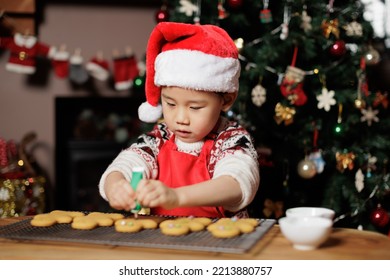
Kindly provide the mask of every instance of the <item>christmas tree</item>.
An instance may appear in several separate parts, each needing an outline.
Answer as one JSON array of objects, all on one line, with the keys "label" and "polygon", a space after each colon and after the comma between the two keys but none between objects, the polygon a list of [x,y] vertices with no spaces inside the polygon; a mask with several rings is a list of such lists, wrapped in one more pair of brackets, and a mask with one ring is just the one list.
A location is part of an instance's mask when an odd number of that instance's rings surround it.
[{"label": "christmas tree", "polygon": [[278,218],[284,215],[286,209],[299,206],[319,206],[334,209],[336,213],[335,226],[357,228],[389,234],[390,189],[388,163],[390,152],[390,119],[387,94],[388,86],[381,81],[376,67],[381,59],[381,53],[377,51],[378,42],[373,31],[372,24],[363,18],[364,6],[360,1],[307,1],[225,0],[174,0],[163,2],[160,10],[156,12],[156,21],[171,21],[198,24],[215,24],[225,29],[235,41],[239,49],[242,66],[239,97],[234,108],[228,113],[228,117],[239,121],[250,131],[255,140],[260,157],[261,181],[259,191],[249,210],[253,217]]}]

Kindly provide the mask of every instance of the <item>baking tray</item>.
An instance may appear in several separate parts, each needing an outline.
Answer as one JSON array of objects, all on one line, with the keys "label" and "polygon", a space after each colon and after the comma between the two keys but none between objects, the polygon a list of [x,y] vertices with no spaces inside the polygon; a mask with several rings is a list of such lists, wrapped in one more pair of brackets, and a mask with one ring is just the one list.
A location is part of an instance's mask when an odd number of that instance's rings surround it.
[{"label": "baking tray", "polygon": [[229,253],[244,253],[252,248],[268,231],[276,222],[276,220],[270,219],[259,219],[259,224],[254,232],[227,239],[214,238],[207,230],[199,232],[194,232],[181,236],[168,236],[161,233],[159,229],[148,229],[135,233],[122,233],[116,232],[114,226],[108,227],[99,227],[92,230],[76,230],[71,228],[70,224],[58,224],[48,227],[34,227],[30,225],[31,218],[8,225],[0,227],[0,237],[9,239],[26,240],[38,240],[43,241],[88,243],[106,245],[112,245],[132,247],[140,247],[170,249]]}]

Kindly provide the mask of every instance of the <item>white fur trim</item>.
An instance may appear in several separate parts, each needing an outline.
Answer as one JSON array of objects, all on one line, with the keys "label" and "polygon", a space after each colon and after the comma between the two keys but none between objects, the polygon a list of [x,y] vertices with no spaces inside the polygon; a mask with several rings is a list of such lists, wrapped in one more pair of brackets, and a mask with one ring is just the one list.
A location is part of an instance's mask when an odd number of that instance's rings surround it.
[{"label": "white fur trim", "polygon": [[5,68],[9,71],[24,74],[31,74],[35,73],[36,69],[35,67],[12,63],[7,63]]},{"label": "white fur trim", "polygon": [[78,55],[72,55],[70,58],[70,63],[73,64],[82,64],[84,60],[82,56]]},{"label": "white fur trim", "polygon": [[57,52],[53,55],[53,59],[59,61],[68,61],[69,59],[69,52],[63,51],[59,51]]},{"label": "white fur trim", "polygon": [[19,33],[16,33],[14,36],[14,40],[15,44],[21,47],[27,47],[25,48],[31,49],[37,42],[37,37],[29,35],[25,36]]},{"label": "white fur trim", "polygon": [[114,84],[115,89],[119,91],[122,90],[126,90],[132,87],[133,82],[131,81],[123,81],[121,82],[115,82],[115,86]]},{"label": "white fur trim", "polygon": [[57,48],[55,47],[49,47],[49,50],[47,55],[49,58],[53,58],[57,52]]},{"label": "white fur trim", "polygon": [[161,117],[162,115],[162,106],[159,104],[157,107],[153,106],[146,102],[145,102],[141,104],[138,109],[138,115],[140,120],[144,122],[151,123],[157,122]]},{"label": "white fur trim", "polygon": [[99,80],[104,81],[108,79],[109,75],[109,71],[108,71],[104,68],[94,63],[90,62],[88,62],[86,66],[86,68],[93,77]]},{"label": "white fur trim", "polygon": [[238,60],[230,57],[223,57],[207,54],[199,51],[183,50],[179,49],[162,52],[158,55],[155,61],[155,74],[154,81],[157,86],[176,86],[186,88],[217,92],[237,92],[239,85],[238,81],[240,74],[240,64]]}]

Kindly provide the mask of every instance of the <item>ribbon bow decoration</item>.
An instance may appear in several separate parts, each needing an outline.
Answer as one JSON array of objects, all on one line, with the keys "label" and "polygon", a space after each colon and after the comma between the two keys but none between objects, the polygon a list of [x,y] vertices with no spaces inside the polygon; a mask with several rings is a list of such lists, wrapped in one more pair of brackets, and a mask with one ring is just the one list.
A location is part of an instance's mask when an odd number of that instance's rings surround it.
[{"label": "ribbon bow decoration", "polygon": [[339,24],[338,19],[333,19],[335,20],[330,20],[328,21],[324,20],[321,25],[321,27],[323,31],[324,36],[327,38],[329,38],[330,34],[333,34],[338,40],[340,33],[339,28]]},{"label": "ribbon bow decoration", "polygon": [[387,109],[389,104],[389,101],[387,97],[387,93],[382,94],[381,92],[377,92],[376,95],[375,100],[373,102],[373,106],[376,107],[380,105],[384,106],[382,107],[386,109]]},{"label": "ribbon bow decoration", "polygon": [[356,157],[356,155],[355,154],[351,152],[347,153],[343,153],[337,152],[336,155],[336,159],[337,163],[336,167],[340,172],[344,172],[347,169],[352,170],[354,167],[354,160]]},{"label": "ribbon bow decoration", "polygon": [[277,124],[281,124],[283,121],[286,126],[292,124],[293,122],[293,118],[296,112],[295,108],[284,106],[280,103],[277,103],[275,109],[275,116],[274,118],[277,123]]}]

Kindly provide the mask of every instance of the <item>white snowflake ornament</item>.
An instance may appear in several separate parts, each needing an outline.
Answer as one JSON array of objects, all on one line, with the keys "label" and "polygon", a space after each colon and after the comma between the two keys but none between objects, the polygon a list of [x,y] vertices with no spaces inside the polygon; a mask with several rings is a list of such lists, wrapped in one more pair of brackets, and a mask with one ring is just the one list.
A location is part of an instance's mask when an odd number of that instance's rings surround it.
[{"label": "white snowflake ornament", "polygon": [[312,26],[311,24],[312,18],[308,15],[306,10],[303,10],[301,16],[301,23],[300,27],[306,32],[310,32],[308,31],[312,30]]},{"label": "white snowflake ornament", "polygon": [[266,89],[262,86],[259,84],[252,89],[251,95],[253,104],[257,106],[257,107],[261,107],[266,101]]},{"label": "white snowflake ornament", "polygon": [[353,21],[348,24],[344,26],[344,28],[346,31],[346,35],[351,37],[353,36],[360,37],[364,34],[363,33],[362,25],[356,21]]},{"label": "white snowflake ornament", "polygon": [[379,112],[379,110],[373,110],[372,107],[367,108],[369,109],[362,109],[361,112],[363,116],[361,118],[361,122],[365,122],[366,121],[368,126],[371,126],[373,121],[375,122],[379,122],[379,117],[378,119],[377,115]]},{"label": "white snowflake ornament", "polygon": [[322,109],[323,108],[326,112],[330,111],[330,107],[336,104],[336,99],[335,101],[334,96],[335,92],[333,90],[329,91],[328,90],[325,86],[324,88],[323,86],[321,94],[316,97],[318,101],[318,103],[317,105],[318,109]]},{"label": "white snowflake ornament", "polygon": [[357,190],[359,193],[363,190],[364,186],[364,175],[361,169],[360,169],[356,172],[355,177],[355,186]]},{"label": "white snowflake ornament", "polygon": [[193,4],[191,1],[187,0],[180,0],[180,7],[178,8],[179,12],[183,13],[187,16],[192,16],[193,14],[198,12],[198,6]]}]

